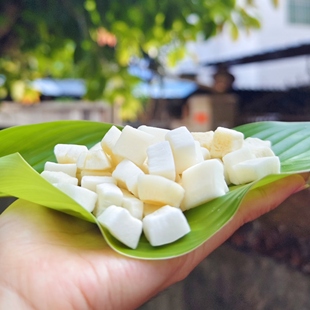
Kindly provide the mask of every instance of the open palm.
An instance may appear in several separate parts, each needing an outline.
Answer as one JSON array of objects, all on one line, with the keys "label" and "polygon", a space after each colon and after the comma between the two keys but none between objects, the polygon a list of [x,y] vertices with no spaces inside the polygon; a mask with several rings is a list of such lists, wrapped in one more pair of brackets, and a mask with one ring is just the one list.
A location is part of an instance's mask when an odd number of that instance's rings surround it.
[{"label": "open palm", "polygon": [[170,285],[185,278],[206,256],[231,236],[233,232],[246,222],[252,220],[274,208],[293,193],[304,188],[308,175],[306,175],[293,175],[277,182],[273,187],[259,188],[244,200],[236,216],[222,229],[198,249],[186,255],[173,259],[154,261],[131,259],[116,253],[106,244],[96,225],[86,222],[65,214],[37,205],[19,199],[0,216],[0,309],[103,309],[134,309]]}]

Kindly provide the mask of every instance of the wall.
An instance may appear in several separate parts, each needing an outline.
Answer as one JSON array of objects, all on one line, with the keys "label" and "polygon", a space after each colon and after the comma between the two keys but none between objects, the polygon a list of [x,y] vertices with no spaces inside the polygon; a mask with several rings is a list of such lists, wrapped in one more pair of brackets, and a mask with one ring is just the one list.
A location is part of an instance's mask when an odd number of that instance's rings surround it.
[{"label": "wall", "polygon": [[[281,48],[302,43],[306,43],[310,42],[310,25],[294,24],[289,24],[287,16],[288,0],[280,0],[278,8],[273,8],[271,0],[257,0],[257,13],[261,21],[261,29],[251,31],[250,34],[242,31],[238,40],[233,42],[227,31],[207,41],[199,41],[188,44],[188,51],[190,55],[194,55],[194,58],[189,57],[179,64],[179,67],[173,70],[177,73],[194,71],[198,73],[198,81],[209,86],[212,82],[212,74],[215,68],[207,68],[202,66],[203,63],[225,60]],[[310,62],[306,56],[292,58],[274,61],[270,61],[257,64],[251,64],[235,66],[230,69],[236,78],[235,87],[240,88],[284,88],[307,83],[310,83],[310,77],[309,72]]]}]

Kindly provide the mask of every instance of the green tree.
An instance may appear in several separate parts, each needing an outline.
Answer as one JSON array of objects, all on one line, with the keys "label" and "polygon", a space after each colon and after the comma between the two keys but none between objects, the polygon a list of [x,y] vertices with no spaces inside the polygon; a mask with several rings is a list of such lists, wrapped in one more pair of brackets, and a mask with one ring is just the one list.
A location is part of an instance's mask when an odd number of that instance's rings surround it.
[{"label": "green tree", "polygon": [[171,65],[184,55],[184,46],[187,41],[196,39],[198,34],[207,39],[227,27],[236,40],[240,28],[250,29],[259,27],[258,18],[250,13],[256,2],[252,0],[246,0],[241,6],[237,0],[163,0],[159,1],[149,0],[36,0],[12,0],[0,2],[0,73],[7,77],[0,90],[0,96],[10,95],[18,99],[13,90],[19,85],[19,94],[27,81],[49,76],[56,78],[84,78],[87,84],[86,98],[91,100],[104,99],[111,103],[120,103],[125,118],[134,118],[141,108],[141,102],[132,95],[132,89],[138,79],[128,73],[128,65],[132,57],[151,57],[153,65],[152,70],[159,71],[163,66],[163,61]]}]

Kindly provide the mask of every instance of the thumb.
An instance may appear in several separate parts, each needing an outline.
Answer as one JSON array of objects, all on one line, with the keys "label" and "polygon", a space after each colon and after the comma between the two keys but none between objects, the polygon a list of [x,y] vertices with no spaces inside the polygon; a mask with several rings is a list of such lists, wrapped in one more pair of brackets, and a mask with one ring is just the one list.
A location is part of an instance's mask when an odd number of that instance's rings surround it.
[{"label": "thumb", "polygon": [[254,220],[266,213],[274,209],[282,203],[282,202],[295,193],[308,187],[307,182],[309,176],[309,173],[299,174],[290,175],[271,184],[253,189],[246,195],[241,204],[239,209],[233,218],[220,230],[206,243],[207,253],[208,254],[224,242],[239,228],[246,223]]},{"label": "thumb", "polygon": [[299,174],[289,175],[271,184],[273,186],[267,185],[251,190],[245,197],[242,202],[238,211],[232,219],[222,228],[201,246],[184,257],[179,259],[183,262],[183,268],[179,268],[179,279],[184,279],[193,268],[197,265],[206,257],[228,239],[232,236],[232,234],[244,224],[255,219],[279,206],[286,199],[293,194],[308,187],[307,182],[310,173],[305,173],[303,174]]},{"label": "thumb", "polygon": [[250,191],[245,197],[238,211],[237,216],[241,222],[240,226],[246,223],[254,220],[264,214],[274,209],[278,206],[290,196],[308,187],[307,181],[309,178],[310,173],[304,173],[302,174],[298,174],[290,175],[273,183],[272,186],[268,185],[263,186]]}]

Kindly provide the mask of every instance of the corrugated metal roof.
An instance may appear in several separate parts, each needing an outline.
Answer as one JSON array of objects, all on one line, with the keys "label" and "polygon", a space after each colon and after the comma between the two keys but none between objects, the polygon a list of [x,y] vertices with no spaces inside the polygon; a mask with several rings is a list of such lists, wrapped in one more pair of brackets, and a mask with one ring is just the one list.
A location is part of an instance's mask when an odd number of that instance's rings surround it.
[{"label": "corrugated metal roof", "polygon": [[139,84],[134,91],[134,94],[138,97],[146,96],[144,97],[150,97],[154,99],[180,99],[185,98],[192,94],[192,93],[198,89],[198,84],[194,82],[180,79],[162,78],[161,80],[155,81],[152,83],[146,83],[144,82]]},{"label": "corrugated metal roof", "polygon": [[37,79],[31,83],[32,87],[39,91],[42,95],[46,96],[59,97],[76,97],[78,98],[83,97],[86,92],[86,88],[84,80],[79,79],[60,79],[45,78],[41,79]]}]

